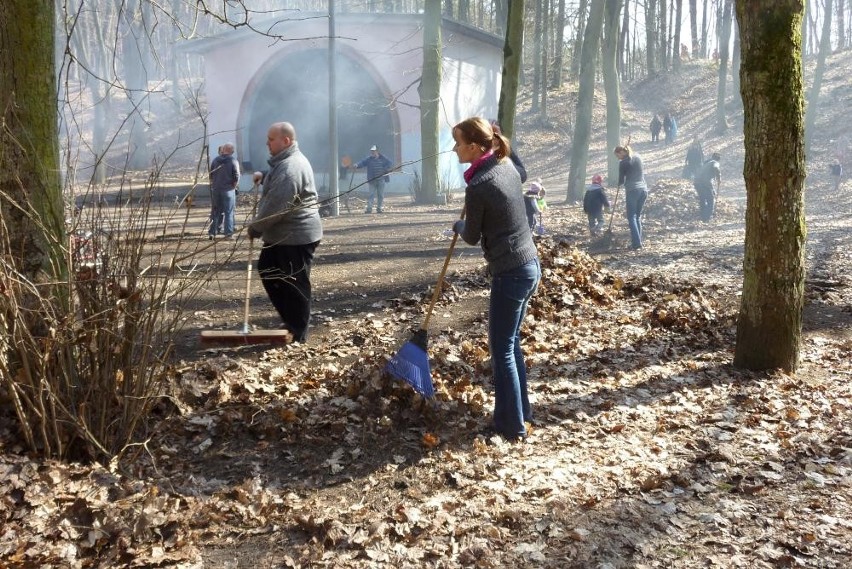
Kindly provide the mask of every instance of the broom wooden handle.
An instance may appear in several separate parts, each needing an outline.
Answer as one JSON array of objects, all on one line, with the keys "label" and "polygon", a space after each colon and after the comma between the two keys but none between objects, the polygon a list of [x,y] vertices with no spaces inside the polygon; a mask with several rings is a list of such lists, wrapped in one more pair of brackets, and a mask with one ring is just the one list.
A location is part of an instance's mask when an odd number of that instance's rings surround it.
[{"label": "broom wooden handle", "polygon": [[[431,317],[433,309],[443,287],[443,281],[456,243],[458,238],[458,233],[454,232],[445,260],[429,305],[423,322],[421,325],[421,330],[427,330],[429,321]],[[463,208],[461,212],[460,219],[462,221],[465,217],[465,208]]]},{"label": "broom wooden handle", "polygon": [[[246,335],[250,333],[249,323],[250,305],[252,267],[254,243],[254,238],[249,237],[249,243],[248,258],[246,280],[246,287],[244,303],[244,315],[242,333]],[[254,183],[252,190],[253,198],[253,204],[251,216],[253,220],[257,210],[259,183]]]}]

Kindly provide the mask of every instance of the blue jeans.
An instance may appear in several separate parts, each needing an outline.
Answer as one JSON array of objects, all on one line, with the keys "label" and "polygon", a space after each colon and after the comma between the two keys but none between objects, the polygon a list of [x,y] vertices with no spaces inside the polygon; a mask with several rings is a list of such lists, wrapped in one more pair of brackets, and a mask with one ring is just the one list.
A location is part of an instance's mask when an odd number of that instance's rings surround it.
[{"label": "blue jeans", "polygon": [[235,217],[236,193],[235,189],[230,190],[212,190],[211,194],[212,206],[210,227],[208,231],[209,235],[214,236],[221,230],[227,237],[234,233]]},{"label": "blue jeans", "polygon": [[532,421],[532,412],[528,397],[526,368],[521,347],[520,330],[529,301],[536,290],[541,277],[541,271],[538,259],[534,259],[521,266],[492,277],[489,313],[489,336],[495,393],[495,404],[493,416],[494,428],[507,439],[515,439],[526,435],[525,421]]},{"label": "blue jeans", "polygon": [[380,214],[383,210],[383,192],[385,185],[384,177],[377,178],[369,183],[370,193],[367,202],[366,212],[371,214],[373,207],[374,199],[377,199],[376,204],[376,209]]},{"label": "blue jeans", "polygon": [[627,219],[631,235],[631,247],[637,249],[642,247],[642,232],[641,215],[643,207],[648,195],[647,189],[631,190],[626,191],[626,207]]}]

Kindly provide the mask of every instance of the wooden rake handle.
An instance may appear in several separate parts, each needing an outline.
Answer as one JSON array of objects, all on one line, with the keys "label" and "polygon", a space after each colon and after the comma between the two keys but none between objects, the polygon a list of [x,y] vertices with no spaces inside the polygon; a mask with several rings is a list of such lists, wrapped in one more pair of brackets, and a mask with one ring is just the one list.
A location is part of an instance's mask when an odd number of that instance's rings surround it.
[{"label": "wooden rake handle", "polygon": [[[447,254],[434,291],[423,322],[421,325],[420,329],[424,331],[428,329],[428,324],[432,314],[433,309],[442,290],[443,286],[443,282],[452,254],[458,238],[458,233],[454,232]],[[465,209],[463,208],[460,216],[460,220],[464,220],[465,216]]]}]

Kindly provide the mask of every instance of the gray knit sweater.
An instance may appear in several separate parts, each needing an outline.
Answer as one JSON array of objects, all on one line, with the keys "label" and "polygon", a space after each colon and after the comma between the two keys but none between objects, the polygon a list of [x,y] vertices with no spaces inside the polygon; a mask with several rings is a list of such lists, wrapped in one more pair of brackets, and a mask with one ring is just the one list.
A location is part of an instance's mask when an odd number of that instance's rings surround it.
[{"label": "gray knit sweater", "polygon": [[298,144],[294,142],[291,146],[269,159],[270,169],[264,179],[262,196],[259,202],[255,218],[250,227],[253,233],[261,233],[264,244],[271,245],[304,245],[320,241],[323,235],[321,220],[317,203],[317,194],[312,166],[298,148]]},{"label": "gray knit sweater", "polygon": [[465,242],[474,245],[481,241],[481,246],[491,274],[496,275],[520,266],[537,257],[537,252],[527,219],[519,174],[509,159],[498,160],[496,156],[492,156],[484,161],[474,173],[465,191],[465,203],[466,219],[461,236]]}]

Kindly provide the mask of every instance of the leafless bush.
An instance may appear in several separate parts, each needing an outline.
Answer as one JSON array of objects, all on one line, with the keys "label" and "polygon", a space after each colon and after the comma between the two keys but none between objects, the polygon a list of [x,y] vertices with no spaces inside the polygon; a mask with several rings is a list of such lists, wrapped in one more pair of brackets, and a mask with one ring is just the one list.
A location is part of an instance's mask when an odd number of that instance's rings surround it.
[{"label": "leafless bush", "polygon": [[82,195],[68,195],[67,241],[61,245],[62,258],[52,259],[54,275],[68,275],[49,282],[33,282],[23,276],[12,262],[14,237],[3,224],[0,228],[0,324],[4,333],[0,339],[0,399],[11,401],[26,445],[47,456],[111,460],[143,441],[150,426],[148,419],[164,393],[173,372],[169,361],[183,318],[183,307],[198,291],[206,278],[231,257],[205,264],[200,261],[208,242],[187,231],[188,210],[158,184],[159,171],[156,167],[137,188],[127,177],[110,186],[89,186]]}]

